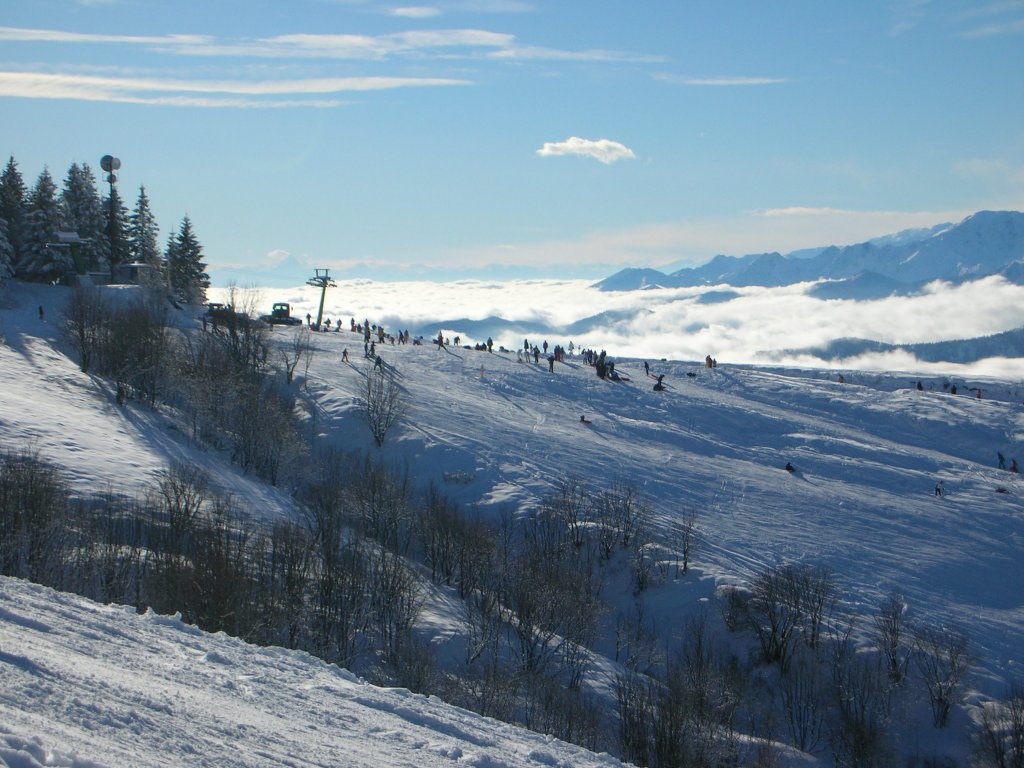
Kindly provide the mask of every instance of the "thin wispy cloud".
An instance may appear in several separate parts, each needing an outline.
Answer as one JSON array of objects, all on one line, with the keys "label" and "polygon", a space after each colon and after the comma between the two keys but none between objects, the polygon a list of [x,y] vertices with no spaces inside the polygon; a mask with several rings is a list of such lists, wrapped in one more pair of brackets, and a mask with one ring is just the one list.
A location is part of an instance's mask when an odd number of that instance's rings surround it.
[{"label": "thin wispy cloud", "polygon": [[0,41],[13,42],[42,42],[141,45],[156,46],[203,45],[211,42],[214,38],[203,35],[181,35],[175,34],[155,36],[121,35],[70,32],[50,29],[32,29],[9,27],[0,27]]},{"label": "thin wispy cloud", "polygon": [[978,39],[1002,36],[1024,34],[1024,18],[1014,19],[985,25],[960,33],[960,37],[968,39]]},{"label": "thin wispy cloud", "polygon": [[892,0],[891,5],[893,17],[889,32],[890,36],[898,36],[910,31],[921,23],[925,16],[930,0]]},{"label": "thin wispy cloud", "polygon": [[662,73],[656,73],[652,77],[662,81],[685,86],[730,87],[776,85],[791,82],[790,78],[757,76],[730,76],[708,77],[692,77]]},{"label": "thin wispy cloud", "polygon": [[535,10],[535,4],[519,0],[463,0],[450,3],[451,8],[462,12],[504,14],[509,13],[527,13]]},{"label": "thin wispy cloud", "polygon": [[442,11],[436,7],[416,6],[411,7],[400,7],[389,9],[389,15],[401,18],[407,18],[422,19],[435,17],[441,15]]},{"label": "thin wispy cloud", "polygon": [[[222,80],[181,80],[24,72],[0,72],[0,96],[43,99],[61,99],[184,106],[267,108],[296,107],[334,107],[344,102],[330,99],[305,100],[265,98],[236,98],[243,97],[273,97],[303,95],[319,95],[413,87],[429,87],[459,85],[467,81],[445,79],[382,77],[344,78],[324,78],[266,81]],[[182,94],[204,94],[199,96]]]},{"label": "thin wispy cloud", "polygon": [[957,15],[957,22],[971,28],[960,32],[958,36],[967,39],[981,39],[998,36],[1017,34],[1024,31],[1024,0],[997,0],[999,1],[965,9]]},{"label": "thin wispy cloud", "polygon": [[[480,57],[495,59],[612,62],[651,62],[665,59],[623,51],[605,50],[567,50],[535,46],[519,42],[515,35],[480,29],[414,30],[382,35],[298,33],[264,38],[223,39],[204,35],[176,35],[152,36],[88,34],[48,29],[26,29],[0,26],[0,41],[133,45],[173,55],[201,57],[308,58],[379,61],[399,57],[425,58]],[[410,14],[425,13],[429,8],[406,8]]]},{"label": "thin wispy cloud", "polygon": [[634,159],[635,155],[633,151],[621,143],[606,139],[590,140],[574,136],[564,141],[556,142],[547,142],[535,153],[542,157],[565,156],[576,156],[592,158],[604,164],[610,164],[625,159]]}]

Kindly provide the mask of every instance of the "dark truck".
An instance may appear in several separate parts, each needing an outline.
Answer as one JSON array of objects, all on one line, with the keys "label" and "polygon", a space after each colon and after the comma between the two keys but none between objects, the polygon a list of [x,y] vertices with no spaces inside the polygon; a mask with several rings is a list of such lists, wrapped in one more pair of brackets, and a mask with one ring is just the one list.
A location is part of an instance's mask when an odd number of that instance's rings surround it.
[{"label": "dark truck", "polygon": [[271,313],[267,315],[262,316],[262,320],[267,323],[272,325],[276,324],[289,325],[301,325],[303,321],[299,318],[290,316],[291,308],[288,303],[280,302],[273,304]]}]

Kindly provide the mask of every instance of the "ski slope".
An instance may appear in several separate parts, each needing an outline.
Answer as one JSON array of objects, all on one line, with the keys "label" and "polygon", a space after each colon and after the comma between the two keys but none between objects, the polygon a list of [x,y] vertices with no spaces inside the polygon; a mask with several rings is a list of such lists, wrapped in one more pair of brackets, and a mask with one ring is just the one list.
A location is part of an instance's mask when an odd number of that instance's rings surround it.
[{"label": "ski slope", "polygon": [[[576,356],[554,365],[517,362],[515,353],[409,345],[378,348],[403,387],[408,412],[377,450],[358,405],[373,362],[362,357],[362,337],[343,331],[311,335],[315,351],[307,378],[296,382],[312,401],[309,429],[317,444],[370,452],[409,466],[420,484],[435,482],[455,500],[494,513],[532,509],[563,478],[575,475],[597,490],[617,481],[636,483],[651,506],[653,527],[670,548],[684,514],[696,509],[701,533],[693,575],[653,586],[646,598],[665,626],[682,625],[688,608],[716,584],[742,583],[768,564],[802,562],[832,567],[842,595],[841,612],[858,615],[861,633],[884,596],[894,588],[906,595],[909,621],[963,626],[977,662],[967,685],[976,696],[1000,695],[1024,662],[1024,487],[1019,476],[995,468],[997,450],[1024,463],[1024,391],[1018,382],[956,379],[959,395],[945,392],[942,379],[896,374],[828,371],[730,366],[724,356],[715,370],[681,361],[648,361],[669,387],[656,393],[640,362],[609,354],[628,381],[603,381]],[[103,607],[6,579],[0,586],[0,755],[58,755],[45,765],[176,765],[206,759],[208,764],[335,764],[604,765],[612,762],[405,693],[380,691],[300,654],[248,648],[229,638],[200,635],[176,621]],[[77,370],[55,328],[65,289],[15,284],[0,309],[0,448],[31,448],[60,467],[77,492],[145,493],[165,465],[182,459],[203,464],[219,486],[255,514],[282,515],[292,506],[286,494],[238,473],[224,458],[191,445],[166,416],[134,404],[118,409],[107,383]],[[451,617],[437,606],[425,613],[422,627],[440,646],[452,639]],[[274,341],[285,345],[297,329],[277,327]],[[932,490],[941,479],[947,494],[937,498]]]},{"label": "ski slope", "polygon": [[478,768],[560,766],[587,768],[622,765],[617,760],[467,712],[433,698],[368,685],[346,671],[300,652],[250,646],[226,635],[203,633],[173,617],[137,614],[130,608],[101,605],[14,579],[0,578],[0,767],[69,766],[76,768],[119,768],[123,766],[348,766],[352,768],[474,766]]}]

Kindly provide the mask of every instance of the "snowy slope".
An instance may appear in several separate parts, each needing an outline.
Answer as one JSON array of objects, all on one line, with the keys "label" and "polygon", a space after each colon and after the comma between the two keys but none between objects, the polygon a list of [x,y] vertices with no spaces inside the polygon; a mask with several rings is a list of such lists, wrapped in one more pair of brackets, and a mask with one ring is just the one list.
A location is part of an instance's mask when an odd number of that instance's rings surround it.
[{"label": "snowy slope", "polygon": [[[908,599],[910,620],[965,626],[978,662],[969,685],[995,696],[1024,663],[1024,486],[1018,477],[995,468],[996,450],[1024,462],[1024,390],[1013,382],[956,379],[960,395],[947,394],[940,378],[923,379],[923,392],[905,375],[846,371],[841,385],[835,371],[724,366],[711,370],[689,362],[652,362],[652,373],[665,373],[668,391],[655,393],[638,360],[617,360],[616,370],[631,381],[602,381],[576,357],[554,367],[517,362],[515,353],[413,345],[379,349],[404,386],[410,410],[378,453],[409,465],[420,483],[435,481],[458,502],[479,504],[485,513],[534,507],[560,478],[576,474],[598,489],[617,479],[637,483],[653,507],[655,528],[669,544],[684,514],[696,508],[703,536],[693,577],[656,586],[647,597],[665,627],[679,626],[696,598],[695,580],[732,584],[750,578],[765,565],[796,561],[830,566],[836,573],[845,611],[858,614],[862,631],[887,591],[899,588]],[[330,736],[355,741],[388,732],[405,733],[393,720],[377,729],[375,711],[399,709],[400,693],[344,722],[263,701],[247,710],[246,689],[265,663],[272,678],[283,665],[314,681],[329,712],[341,711],[336,688],[372,695],[342,674],[294,655],[248,649],[224,638],[203,638],[171,621],[140,619],[7,581],[0,607],[0,676],[17,675],[21,689],[58,696],[38,709],[0,694],[0,727],[18,721],[20,738],[66,733],[43,747],[75,752],[80,744],[119,742],[131,727],[156,721],[178,731],[166,739],[178,755],[241,748],[258,765],[262,749],[279,757],[297,746],[268,725],[298,717],[293,733],[308,733],[319,751],[337,743],[313,729],[349,722],[354,734]],[[200,460],[250,510],[283,510],[288,500],[238,474],[217,456],[199,453],[159,416],[136,406],[118,410],[103,383],[84,374],[56,347],[52,322],[63,295],[61,289],[25,285],[0,313],[0,443],[19,448],[27,441],[45,458],[57,462],[80,490],[143,489],[170,459]],[[362,339],[345,331],[313,335],[316,351],[305,386],[316,403],[318,441],[356,450],[376,450],[357,405],[371,364],[362,357]],[[143,631],[167,634],[143,641],[137,680],[110,679],[114,669],[91,678],[84,658],[105,653],[123,634]],[[31,650],[58,640],[61,621],[51,611],[77,623],[92,612],[100,617],[82,629],[83,657],[57,667],[62,651]],[[97,690],[110,691],[111,736],[91,734],[84,714]],[[191,710],[176,698],[165,718],[159,710],[177,675],[187,673],[205,703]],[[409,743],[424,744],[473,729],[417,708],[413,721],[433,723],[442,736],[410,736]],[[480,758],[474,765],[506,764],[460,734],[456,748]],[[201,713],[223,711],[243,707],[233,731],[205,720]],[[429,614],[424,623],[440,645],[450,635],[441,615]],[[393,764],[432,765],[413,747]],[[195,740],[176,714],[197,720]],[[274,337],[284,344],[296,330],[277,328]],[[937,499],[931,491],[940,478],[949,493]],[[47,320],[39,322],[35,305],[46,302]],[[159,666],[166,656],[180,660],[171,670]],[[555,755],[551,763],[590,764]],[[788,460],[798,468],[792,477],[781,469]]]},{"label": "snowy slope", "polygon": [[[665,373],[669,391],[657,394],[637,361],[622,361],[616,366],[631,382],[604,382],[576,358],[555,366],[518,363],[514,354],[428,347],[386,348],[383,359],[400,371],[414,408],[383,453],[410,463],[421,478],[443,483],[446,473],[470,473],[474,482],[445,489],[462,501],[522,508],[534,505],[558,478],[574,474],[599,484],[616,478],[636,482],[653,502],[658,528],[668,537],[688,509],[697,508],[707,539],[699,558],[701,567],[725,581],[748,578],[765,565],[799,560],[835,568],[849,608],[870,614],[886,592],[897,587],[907,595],[914,618],[969,626],[986,671],[1001,680],[1024,663],[1024,569],[1019,562],[1024,539],[1024,486],[1018,477],[995,468],[996,452],[1024,458],[1024,390],[1013,384],[957,381],[961,394],[947,395],[940,380],[924,380],[925,392],[915,390],[916,380],[884,374],[846,373],[846,384],[837,384],[835,374],[733,367],[708,369],[684,362],[655,363],[651,373]],[[368,365],[339,363],[341,347],[356,348],[349,333],[317,334],[316,389],[330,420],[323,426],[327,440],[364,435],[355,403]],[[949,494],[936,500],[932,489],[941,478]],[[788,459],[799,469],[792,477],[781,469]],[[980,401],[966,387],[981,385]],[[593,425],[579,424],[583,414]]]},{"label": "snowy slope", "polygon": [[347,672],[299,652],[253,647],[228,636],[204,634],[172,617],[136,614],[131,609],[101,605],[14,579],[0,578],[0,766],[30,767],[55,765],[91,768],[133,766],[344,766],[374,768],[382,766],[453,766],[615,766],[619,761],[446,705],[436,699],[368,685]]},{"label": "snowy slope", "polygon": [[[99,493],[108,489],[131,496],[153,488],[158,473],[178,460],[207,465],[221,491],[249,500],[250,504],[281,513],[292,505],[281,492],[234,472],[223,458],[203,453],[187,443],[168,419],[145,409],[123,409],[116,407],[113,389],[97,376],[83,374],[60,338],[60,310],[68,294],[67,288],[15,282],[2,299],[6,304],[0,312],[0,447],[36,449],[42,457],[59,465],[75,492]],[[38,315],[38,307],[45,309],[42,321]],[[190,319],[178,318],[189,325]]]}]

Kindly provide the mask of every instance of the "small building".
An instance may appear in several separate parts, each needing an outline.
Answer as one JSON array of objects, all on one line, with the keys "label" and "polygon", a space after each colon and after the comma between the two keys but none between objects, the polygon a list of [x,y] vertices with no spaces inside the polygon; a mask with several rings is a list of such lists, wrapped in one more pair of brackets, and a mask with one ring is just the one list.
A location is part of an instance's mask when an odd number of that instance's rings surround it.
[{"label": "small building", "polygon": [[115,271],[115,283],[122,284],[149,285],[157,279],[156,271],[152,264],[140,262],[131,262],[133,263],[117,264]]}]

